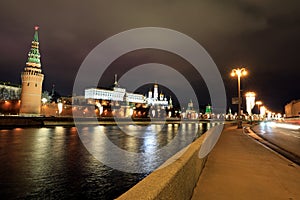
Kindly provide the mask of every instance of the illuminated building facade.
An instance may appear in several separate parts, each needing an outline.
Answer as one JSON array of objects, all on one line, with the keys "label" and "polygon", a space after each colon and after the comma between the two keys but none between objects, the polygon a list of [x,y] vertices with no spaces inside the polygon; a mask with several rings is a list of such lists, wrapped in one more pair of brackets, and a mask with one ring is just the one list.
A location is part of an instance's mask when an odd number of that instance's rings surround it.
[{"label": "illuminated building facade", "polygon": [[28,59],[25,66],[24,70],[21,74],[22,84],[21,98],[20,115],[40,115],[41,109],[41,105],[42,85],[44,77],[42,73],[41,66],[39,49],[38,32],[38,26],[36,26],[34,36],[31,44],[31,48],[28,54]]},{"label": "illuminated building facade", "polygon": [[94,88],[85,89],[84,97],[89,105],[95,105],[98,109],[98,115],[105,117],[114,117],[112,116],[121,117],[130,117],[133,113],[133,108],[136,105],[144,105],[146,101],[144,96],[140,94],[136,94],[129,92],[124,88],[119,87],[117,80],[117,76],[115,74],[115,81],[114,85],[113,90]]},{"label": "illuminated building facade", "polygon": [[286,117],[299,117],[300,115],[300,100],[294,100],[289,103],[290,104],[285,105],[285,111]]},{"label": "illuminated building facade", "polygon": [[[144,110],[148,108],[153,108],[152,111],[152,115],[157,117],[160,116],[157,111],[165,111],[166,108],[173,108],[172,102],[172,98],[168,101],[166,97],[161,92],[159,95],[158,84],[154,84],[154,93],[150,90],[147,97],[141,94],[137,94],[129,92],[124,88],[119,87],[116,77],[115,76],[115,81],[113,89],[111,90],[95,88],[91,88],[85,89],[84,97],[87,101],[88,104],[93,104],[97,106],[99,110],[100,116],[104,112],[103,116],[107,116],[106,111],[109,106],[113,106],[114,110],[119,109],[118,113],[123,113],[118,117],[124,117],[122,116],[128,117],[132,115],[141,116],[148,116],[148,111]],[[107,112],[115,112],[111,110]],[[116,115],[116,112],[111,115]],[[137,114],[140,112],[142,114]]]},{"label": "illuminated building facade", "polygon": [[114,87],[113,90],[108,90],[104,89],[94,88],[85,89],[85,99],[91,99],[95,100],[95,99],[99,100],[118,101],[123,101],[133,103],[145,103],[145,100],[144,96],[140,94],[136,94],[128,92],[124,88]]},{"label": "illuminated building facade", "polygon": [[0,85],[0,100],[19,100],[20,98],[21,91],[21,87],[18,85],[14,85],[9,83],[1,82]]},{"label": "illuminated building facade", "polygon": [[116,81],[115,83],[115,87],[111,90],[104,89],[94,88],[85,89],[85,99],[96,100],[94,99],[101,100],[116,101],[132,103],[146,104],[150,106],[160,106],[165,107],[172,106],[172,99],[170,99],[169,102],[162,92],[159,95],[158,89],[158,85],[154,83],[154,91],[153,94],[151,90],[148,93],[148,97],[143,96],[145,95],[128,92],[127,92],[125,88],[120,88],[117,83]]},{"label": "illuminated building facade", "polygon": [[149,106],[160,106],[165,108],[169,106],[169,102],[171,105],[172,103],[172,99],[170,98],[170,103],[167,99],[161,91],[160,95],[158,89],[158,84],[155,83],[154,85],[153,92],[152,94],[152,90],[149,90],[148,95],[148,97],[146,97],[146,101]]},{"label": "illuminated building facade", "polygon": [[160,118],[162,117],[166,117],[166,115],[170,116],[172,115],[171,112],[167,113],[165,112],[167,108],[168,110],[172,109],[173,105],[172,104],[172,100],[170,96],[169,102],[163,93],[159,93],[158,85],[159,84],[155,83],[153,89],[153,93],[152,90],[149,90],[148,95],[148,97],[145,97],[147,105],[150,109],[151,107],[151,111],[149,114],[150,116],[155,118],[156,117]]}]

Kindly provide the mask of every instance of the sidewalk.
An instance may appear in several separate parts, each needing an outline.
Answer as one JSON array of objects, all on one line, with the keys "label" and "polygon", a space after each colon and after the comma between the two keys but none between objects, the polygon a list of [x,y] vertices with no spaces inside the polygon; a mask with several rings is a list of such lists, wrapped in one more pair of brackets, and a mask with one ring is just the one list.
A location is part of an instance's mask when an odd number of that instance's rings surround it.
[{"label": "sidewalk", "polygon": [[227,126],[223,131],[218,142],[209,156],[205,166],[194,191],[192,200],[204,199],[203,200],[211,199],[215,200],[222,199],[288,199],[293,200],[300,199],[300,167],[263,146],[242,132],[242,129],[237,129],[236,126]]}]

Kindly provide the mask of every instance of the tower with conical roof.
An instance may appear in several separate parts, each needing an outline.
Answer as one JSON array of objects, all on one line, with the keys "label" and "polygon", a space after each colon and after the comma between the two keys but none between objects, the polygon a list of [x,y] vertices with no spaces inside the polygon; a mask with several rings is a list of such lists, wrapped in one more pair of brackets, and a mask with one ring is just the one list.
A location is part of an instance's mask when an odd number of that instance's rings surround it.
[{"label": "tower with conical roof", "polygon": [[33,39],[31,44],[31,48],[28,54],[28,59],[25,66],[24,70],[21,74],[22,83],[21,102],[20,111],[20,115],[40,115],[41,105],[42,85],[44,77],[42,73],[41,66],[39,48],[38,35],[38,31],[39,27],[35,26],[35,30]]}]

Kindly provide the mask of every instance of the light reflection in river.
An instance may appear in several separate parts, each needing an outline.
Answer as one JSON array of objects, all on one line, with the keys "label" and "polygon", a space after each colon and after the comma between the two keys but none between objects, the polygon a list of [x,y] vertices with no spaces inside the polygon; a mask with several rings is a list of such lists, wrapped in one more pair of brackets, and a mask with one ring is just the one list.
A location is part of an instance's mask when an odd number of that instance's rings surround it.
[{"label": "light reflection in river", "polygon": [[[54,199],[75,199],[79,198],[84,199],[111,199],[115,198],[131,187],[148,174],[132,174],[119,171],[106,166],[90,154],[84,147],[78,135],[76,127],[55,127],[53,128],[18,128],[6,130],[0,130],[0,195],[2,199],[35,199],[39,198]],[[125,134],[116,126],[108,126],[84,127],[80,128],[83,134],[92,137],[86,137],[96,150],[102,149],[103,157],[111,156],[105,150],[106,144],[99,136],[99,130],[103,133],[116,145],[126,151],[137,153],[142,152],[149,155],[144,163],[135,163],[131,160],[127,160],[129,164],[147,168],[152,171],[159,166],[163,161],[158,154],[151,154],[155,151],[171,142],[176,135],[179,128],[183,130],[182,134],[189,136],[201,135],[206,129],[206,124],[192,124],[190,125],[168,124],[164,128],[160,127],[147,128],[145,133],[136,137],[132,135]],[[134,128],[129,125],[126,129],[131,130],[134,135]],[[161,129],[161,132],[154,132],[159,129]]]}]

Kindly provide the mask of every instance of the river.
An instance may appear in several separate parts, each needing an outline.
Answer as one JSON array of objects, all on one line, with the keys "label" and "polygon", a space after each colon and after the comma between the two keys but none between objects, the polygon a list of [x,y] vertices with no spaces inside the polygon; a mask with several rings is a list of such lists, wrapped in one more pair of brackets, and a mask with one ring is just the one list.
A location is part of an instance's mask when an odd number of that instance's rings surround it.
[{"label": "river", "polygon": [[[133,134],[128,134],[124,133],[124,129],[132,129],[132,125],[124,125],[121,129],[117,126],[108,125],[102,126],[77,127],[60,127],[60,126],[44,128],[24,128],[0,129],[0,195],[2,199],[113,199],[125,192],[159,166],[171,155],[164,157],[159,156],[139,161],[144,163],[135,163],[137,161],[127,160],[127,164],[145,168],[146,165],[146,171],[137,171],[137,173],[129,173],[124,170],[114,168],[114,165],[106,164],[98,157],[92,154],[85,144],[84,139],[80,134],[87,135],[93,135],[93,140],[88,143],[101,149],[100,153],[109,153],[106,145],[93,144],[99,142],[100,134],[104,135],[114,144],[125,151],[133,152],[137,153],[150,151],[155,152],[160,148],[169,144],[176,136],[180,135],[180,141],[184,141],[187,137],[198,137],[213,125],[206,123],[185,123],[180,124],[153,125],[147,126],[147,131],[141,132],[138,137]],[[159,131],[155,132],[157,126],[161,127]],[[184,130],[179,133],[178,130]]]}]

